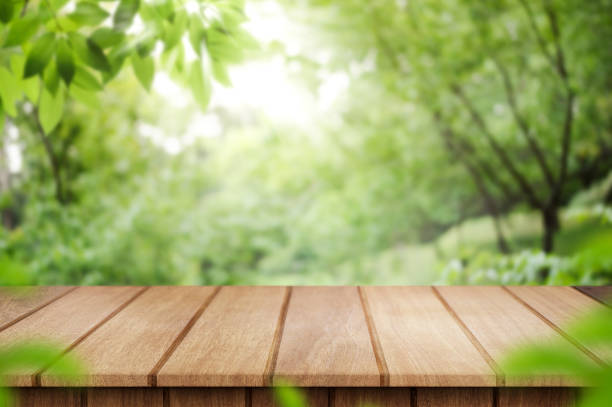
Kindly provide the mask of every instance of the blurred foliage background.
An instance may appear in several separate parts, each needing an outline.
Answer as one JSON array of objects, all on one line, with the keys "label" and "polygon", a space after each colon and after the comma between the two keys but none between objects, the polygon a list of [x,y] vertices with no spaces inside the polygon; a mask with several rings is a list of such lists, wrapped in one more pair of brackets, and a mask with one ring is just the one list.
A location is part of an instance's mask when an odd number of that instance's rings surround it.
[{"label": "blurred foliage background", "polygon": [[603,284],[612,282],[612,4],[609,0],[483,0],[274,1],[270,0],[122,0],[118,1],[18,0],[2,2],[0,9],[0,87],[2,134],[0,141],[0,276],[2,284],[487,284]]}]

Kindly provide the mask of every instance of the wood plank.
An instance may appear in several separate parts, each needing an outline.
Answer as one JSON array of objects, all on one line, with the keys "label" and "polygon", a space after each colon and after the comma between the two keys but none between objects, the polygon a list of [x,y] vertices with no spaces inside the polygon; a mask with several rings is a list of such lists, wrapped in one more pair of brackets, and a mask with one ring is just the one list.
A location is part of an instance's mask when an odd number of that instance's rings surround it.
[{"label": "wood plank", "polygon": [[87,390],[87,407],[163,407],[163,389],[151,388],[91,388]]},{"label": "wood plank", "polygon": [[612,286],[609,285],[605,286],[582,286],[574,287],[578,290],[596,300],[602,303],[612,307]]},{"label": "wood plank", "polygon": [[[605,309],[604,305],[577,291],[570,287],[563,287],[543,286],[539,287],[529,286],[515,286],[506,288],[521,301],[565,332],[565,328],[573,322],[577,321],[580,317],[592,312]],[[579,344],[579,346],[583,346],[597,358],[612,364],[612,347],[608,346],[589,346],[589,344]],[[574,337],[570,339],[575,341]]]},{"label": "wood plank", "polygon": [[368,287],[363,289],[368,302],[389,371],[391,386],[437,386],[441,387],[462,386],[495,386],[496,381],[495,373],[443,305],[430,287]]},{"label": "wood plank", "polygon": [[356,407],[365,406],[388,407],[413,407],[411,401],[411,390],[407,388],[341,388],[333,390],[333,407]]},{"label": "wood plank", "polygon": [[[283,407],[275,401],[273,390],[269,388],[253,388],[251,391],[251,407]],[[328,407],[328,397],[329,390],[325,388],[301,388],[298,390],[303,393],[308,407]]]},{"label": "wood plank", "polygon": [[495,407],[493,398],[494,396],[494,389],[490,388],[446,388],[431,387],[427,388],[420,388],[416,389],[416,407]]},{"label": "wood plank", "polygon": [[503,388],[499,389],[498,400],[498,407],[572,407],[576,406],[576,390],[569,388],[560,388]]},{"label": "wood plank", "polygon": [[59,286],[50,286],[48,287],[4,287],[0,288],[0,331],[5,329],[35,312],[46,305],[77,287]]},{"label": "wood plank", "polygon": [[[146,386],[151,384],[149,374],[199,309],[203,306],[215,291],[214,287],[152,287],[129,305],[120,313],[72,350],[72,354],[84,362],[87,369],[87,375],[83,380],[75,381],[71,384],[86,386]],[[51,370],[41,375],[41,384],[45,386],[64,385],[62,377],[56,377]]]},{"label": "wood plank", "polygon": [[[442,297],[479,342],[494,361],[499,365],[509,352],[530,343],[549,344],[558,341],[567,343],[567,351],[590,360],[576,348],[560,336],[554,329],[510,295],[507,291],[500,287],[474,287],[436,287]],[[575,379],[559,372],[559,374],[534,375],[529,377],[505,377],[505,384],[513,386],[573,386],[577,384]]]},{"label": "wood plank", "polygon": [[217,296],[161,369],[157,377],[158,386],[262,386],[266,380],[266,365],[272,347],[284,300],[288,292],[286,287],[223,287]]},{"label": "wood plank", "polygon": [[[57,344],[60,349],[67,349],[80,341],[100,324],[113,316],[114,312],[140,292],[143,288],[135,287],[80,287],[28,317],[13,325],[0,333],[0,347],[4,348],[23,341],[43,341]],[[10,386],[30,386],[34,384],[34,376],[37,372],[32,368],[12,372],[5,377]]]},{"label": "wood plank", "polygon": [[55,389],[35,388],[21,388],[17,391],[15,407],[82,407],[82,391],[77,389],[65,389],[59,388]]},{"label": "wood plank", "polygon": [[290,301],[274,374],[274,383],[281,383],[286,380],[295,385],[309,387],[328,386],[380,386],[381,376],[373,350],[364,313],[357,289],[353,287],[295,287]]},{"label": "wood plank", "polygon": [[246,405],[247,393],[246,389],[242,388],[168,388],[169,396],[169,407],[200,407],[204,406],[209,407],[250,407]]}]

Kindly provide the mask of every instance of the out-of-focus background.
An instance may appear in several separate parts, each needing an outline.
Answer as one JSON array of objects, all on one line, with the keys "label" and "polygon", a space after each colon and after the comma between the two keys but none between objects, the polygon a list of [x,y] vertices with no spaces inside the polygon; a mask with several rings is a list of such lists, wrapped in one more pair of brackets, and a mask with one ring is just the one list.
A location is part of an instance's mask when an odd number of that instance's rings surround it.
[{"label": "out-of-focus background", "polygon": [[0,11],[0,87],[2,134],[0,141],[0,271],[2,283],[65,284],[603,284],[612,282],[612,2],[605,0],[483,0],[345,0],[341,1],[131,0],[100,2],[55,0],[4,2]]}]

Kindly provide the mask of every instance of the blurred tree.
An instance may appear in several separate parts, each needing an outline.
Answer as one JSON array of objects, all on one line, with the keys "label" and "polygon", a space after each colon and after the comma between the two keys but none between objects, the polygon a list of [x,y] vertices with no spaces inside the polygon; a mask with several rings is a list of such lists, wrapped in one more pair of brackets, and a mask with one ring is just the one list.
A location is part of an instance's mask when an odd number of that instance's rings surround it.
[{"label": "blurred tree", "polygon": [[[428,133],[438,132],[451,157],[462,164],[473,182],[485,209],[494,219],[518,204],[525,204],[540,212],[543,227],[542,250],[553,251],[555,233],[560,229],[559,210],[579,188],[605,176],[611,167],[612,125],[608,109],[612,82],[601,66],[612,58],[612,51],[605,44],[612,42],[612,7],[606,0],[589,2],[546,0],[531,2],[520,0],[470,2],[461,0],[429,1],[420,2],[387,0],[375,2],[352,0],[339,3],[316,0],[306,4],[326,7],[326,14],[316,13],[312,20],[327,28],[336,41],[344,41],[345,49],[339,53],[339,61],[361,59],[372,49],[376,50],[376,68],[379,79],[392,91],[409,102],[418,104],[428,111],[432,120]],[[503,251],[509,249],[497,224],[499,248]],[[387,107],[372,105],[372,109]]]},{"label": "blurred tree", "polygon": [[[241,26],[245,19],[242,0],[205,1],[193,0],[187,2],[171,0],[144,2],[137,0],[121,0],[102,3],[86,0],[3,1],[0,10],[0,121],[4,124],[5,115],[12,121],[26,123],[37,137],[47,157],[55,187],[55,197],[60,204],[65,205],[71,200],[64,181],[67,172],[65,157],[67,151],[80,132],[78,127],[61,126],[67,101],[73,99],[90,106],[96,104],[97,93],[122,70],[131,65],[135,75],[145,89],[150,90],[156,69],[164,68],[175,78],[189,87],[198,103],[205,109],[209,102],[212,89],[211,77],[224,84],[230,84],[226,66],[242,61],[245,48],[254,46],[254,41]],[[5,208],[3,217],[7,226],[15,222]],[[10,186],[8,181],[1,185],[5,191]]]}]

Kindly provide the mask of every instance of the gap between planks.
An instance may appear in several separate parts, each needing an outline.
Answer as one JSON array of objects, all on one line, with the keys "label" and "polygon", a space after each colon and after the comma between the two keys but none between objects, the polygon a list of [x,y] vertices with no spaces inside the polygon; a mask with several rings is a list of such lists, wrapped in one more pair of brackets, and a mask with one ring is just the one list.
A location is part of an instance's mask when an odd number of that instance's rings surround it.
[{"label": "gap between planks", "polygon": [[584,346],[554,323],[547,318],[537,310],[524,300],[518,296],[513,292],[505,286],[502,286],[502,289],[506,291],[509,295],[526,308],[539,318],[556,332],[562,337],[585,354],[596,362],[599,366],[605,367],[606,363],[596,355]]},{"label": "gap between planks", "polygon": [[455,321],[472,344],[478,351],[495,374],[496,378],[496,386],[500,387],[505,385],[505,375],[497,363],[486,350],[482,344],[478,340],[465,323],[461,319],[439,292],[433,285],[431,288],[434,294],[442,304],[450,315]]},{"label": "gap between planks", "polygon": [[[606,306],[607,307],[612,308],[612,286],[585,286],[587,287],[579,286],[572,286],[571,288],[588,297]],[[608,294],[601,295],[597,292],[603,289],[607,289]]]},{"label": "gap between planks", "polygon": [[157,386],[157,376],[159,372],[189,332],[223,287],[221,286],[217,286],[211,295],[208,296],[185,326],[179,333],[167,350],[164,353],[148,375],[148,381],[150,386],[155,387]]},{"label": "gap between planks", "polygon": [[1,332],[33,314],[61,298],[77,289],[79,287],[77,286],[71,288],[42,304],[36,307],[35,307],[10,321],[4,325],[0,327],[0,332]]},{"label": "gap between planks", "polygon": [[143,287],[130,298],[114,310],[99,322],[78,338],[59,355],[49,363],[34,374],[32,378],[34,387],[41,387],[41,376],[43,372],[51,367],[56,362],[77,346],[101,326],[110,320],[150,288],[151,287]]},{"label": "gap between planks", "polygon": [[290,286],[285,288],[286,289],[277,323],[268,357],[264,371],[263,379],[265,386],[272,386],[274,374],[276,367],[281,342],[284,329],[291,296],[294,288]]},{"label": "gap between planks", "polygon": [[388,368],[381,343],[373,320],[367,296],[367,295],[360,285],[357,289],[364,314],[373,350],[380,376],[380,386],[387,387],[390,385],[390,377]]}]

